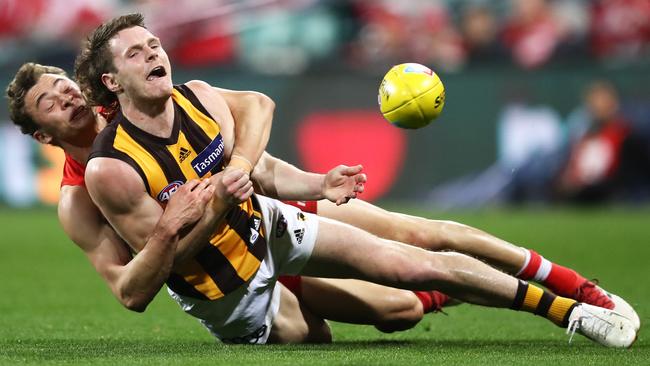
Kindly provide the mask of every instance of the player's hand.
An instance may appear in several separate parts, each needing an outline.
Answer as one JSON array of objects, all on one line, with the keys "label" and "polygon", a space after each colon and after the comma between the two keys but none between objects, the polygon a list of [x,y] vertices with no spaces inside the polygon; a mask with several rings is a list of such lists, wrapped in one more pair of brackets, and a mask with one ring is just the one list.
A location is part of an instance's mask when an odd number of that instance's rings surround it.
[{"label": "player's hand", "polygon": [[250,198],[254,191],[253,187],[253,183],[250,179],[249,174],[242,169],[237,169],[229,168],[215,175],[210,178],[211,184],[215,184],[215,198],[223,201],[229,204],[238,204],[245,201]]},{"label": "player's hand", "polygon": [[203,215],[207,204],[213,196],[216,188],[207,180],[202,181],[193,179],[180,186],[176,192],[171,197],[165,208],[164,217],[170,219],[170,225],[177,225],[179,230],[198,221]]},{"label": "player's hand", "polygon": [[367,179],[366,175],[361,173],[364,168],[360,165],[350,167],[343,165],[339,165],[327,173],[323,182],[323,194],[325,198],[339,205],[346,203],[351,199],[355,198],[364,191],[364,186]]}]

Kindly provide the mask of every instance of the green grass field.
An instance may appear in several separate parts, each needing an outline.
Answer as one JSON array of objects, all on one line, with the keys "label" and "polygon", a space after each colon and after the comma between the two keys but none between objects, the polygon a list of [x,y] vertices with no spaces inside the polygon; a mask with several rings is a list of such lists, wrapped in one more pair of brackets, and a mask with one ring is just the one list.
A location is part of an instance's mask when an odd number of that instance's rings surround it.
[{"label": "green grass field", "polygon": [[[182,313],[165,294],[160,294],[144,314],[131,313],[121,307],[79,250],[64,236],[51,209],[21,210],[0,209],[0,365],[27,364],[183,365],[194,364],[217,365],[249,364],[270,365],[394,364],[561,365],[611,365],[650,364],[650,343],[642,330],[636,344],[630,350],[610,350],[594,344],[578,335],[570,346],[564,331],[539,318],[506,310],[496,310],[464,305],[448,309],[447,314],[430,314],[413,330],[385,335],[371,327],[332,324],[335,341],[330,345],[265,346],[225,346],[214,341],[194,319]],[[650,275],[650,211],[601,209],[597,211],[557,210],[545,211],[490,211],[481,213],[445,215],[448,219],[457,220],[480,228],[516,243],[533,247],[546,256],[560,263],[569,264],[587,276],[598,278],[603,286],[623,296],[635,306],[643,321],[648,321],[650,293],[648,282]],[[412,213],[429,216],[434,214],[422,211]]]}]

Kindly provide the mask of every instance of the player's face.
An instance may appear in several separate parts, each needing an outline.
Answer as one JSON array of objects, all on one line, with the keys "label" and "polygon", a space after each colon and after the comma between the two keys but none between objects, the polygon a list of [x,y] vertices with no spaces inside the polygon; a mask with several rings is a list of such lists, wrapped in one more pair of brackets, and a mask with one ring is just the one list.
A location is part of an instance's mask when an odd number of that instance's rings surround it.
[{"label": "player's face", "polygon": [[117,72],[113,74],[116,82],[123,91],[126,97],[130,99],[156,100],[169,98],[172,92],[171,69],[168,57],[161,45],[160,40],[143,27],[133,27],[121,31],[109,41],[109,46],[113,56],[113,61]]},{"label": "player's face", "polygon": [[[25,97],[25,107],[27,112],[40,127],[39,132],[43,132],[50,136],[56,141],[61,141],[80,146],[86,146],[93,141],[88,131],[94,131],[95,121],[94,113],[87,103],[76,83],[63,75],[49,74],[43,74],[36,83],[27,93]],[[84,141],[89,137],[91,141]]]}]

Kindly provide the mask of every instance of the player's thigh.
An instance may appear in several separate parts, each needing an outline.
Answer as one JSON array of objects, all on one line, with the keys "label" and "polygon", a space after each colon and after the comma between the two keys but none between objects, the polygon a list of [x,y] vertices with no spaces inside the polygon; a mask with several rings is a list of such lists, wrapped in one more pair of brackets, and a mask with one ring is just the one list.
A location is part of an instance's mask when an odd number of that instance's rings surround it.
[{"label": "player's thigh", "polygon": [[295,295],[286,288],[278,283],[277,286],[281,286],[280,306],[278,312],[274,318],[273,322],[267,343],[278,343],[282,344],[291,343],[326,343],[331,342],[331,333],[328,325],[323,318],[317,316],[299,302]]},{"label": "player's thigh", "polygon": [[302,277],[301,284],[301,302],[316,314],[326,319],[342,322],[374,325],[397,318],[420,319],[422,315],[422,308],[421,303],[412,291],[398,289],[358,280],[348,279],[331,279],[308,277]]},{"label": "player's thigh", "polygon": [[444,249],[439,246],[443,243],[444,231],[447,227],[445,221],[432,220],[415,216],[389,211],[364,201],[355,199],[350,201],[346,204],[338,206],[326,200],[318,201],[318,215],[339,221],[362,229],[380,237],[401,242],[431,250]]},{"label": "player's thigh", "polygon": [[327,200],[318,201],[318,215],[346,223],[364,230],[383,238],[393,239],[394,232],[398,225],[399,217],[395,214],[376,206],[361,200],[355,199],[343,205],[337,206],[333,203]]},{"label": "player's thigh", "polygon": [[417,289],[425,281],[443,280],[446,270],[444,256],[415,247],[381,238],[355,227],[325,218],[319,217],[319,224],[317,236],[314,248],[309,259],[303,268],[301,274],[305,276],[336,278],[353,278],[377,283],[390,286],[397,286],[410,289]]}]

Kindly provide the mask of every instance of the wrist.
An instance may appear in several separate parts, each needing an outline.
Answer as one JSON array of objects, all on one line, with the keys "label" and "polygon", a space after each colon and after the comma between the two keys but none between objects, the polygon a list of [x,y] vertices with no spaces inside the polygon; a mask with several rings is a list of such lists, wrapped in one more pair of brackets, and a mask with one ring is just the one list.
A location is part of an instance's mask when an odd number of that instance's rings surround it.
[{"label": "wrist", "polygon": [[250,174],[253,169],[253,165],[250,160],[243,156],[238,154],[232,154],[229,162],[227,166],[227,168],[236,168],[243,169],[246,173]]},{"label": "wrist", "polygon": [[318,173],[317,178],[320,182],[320,189],[319,194],[317,198],[319,200],[326,198],[327,182],[327,175],[325,174],[319,174]]},{"label": "wrist", "polygon": [[167,220],[160,220],[153,233],[153,235],[165,240],[172,238],[175,236],[179,235],[180,230],[182,229],[182,225],[180,221],[174,218]]}]

